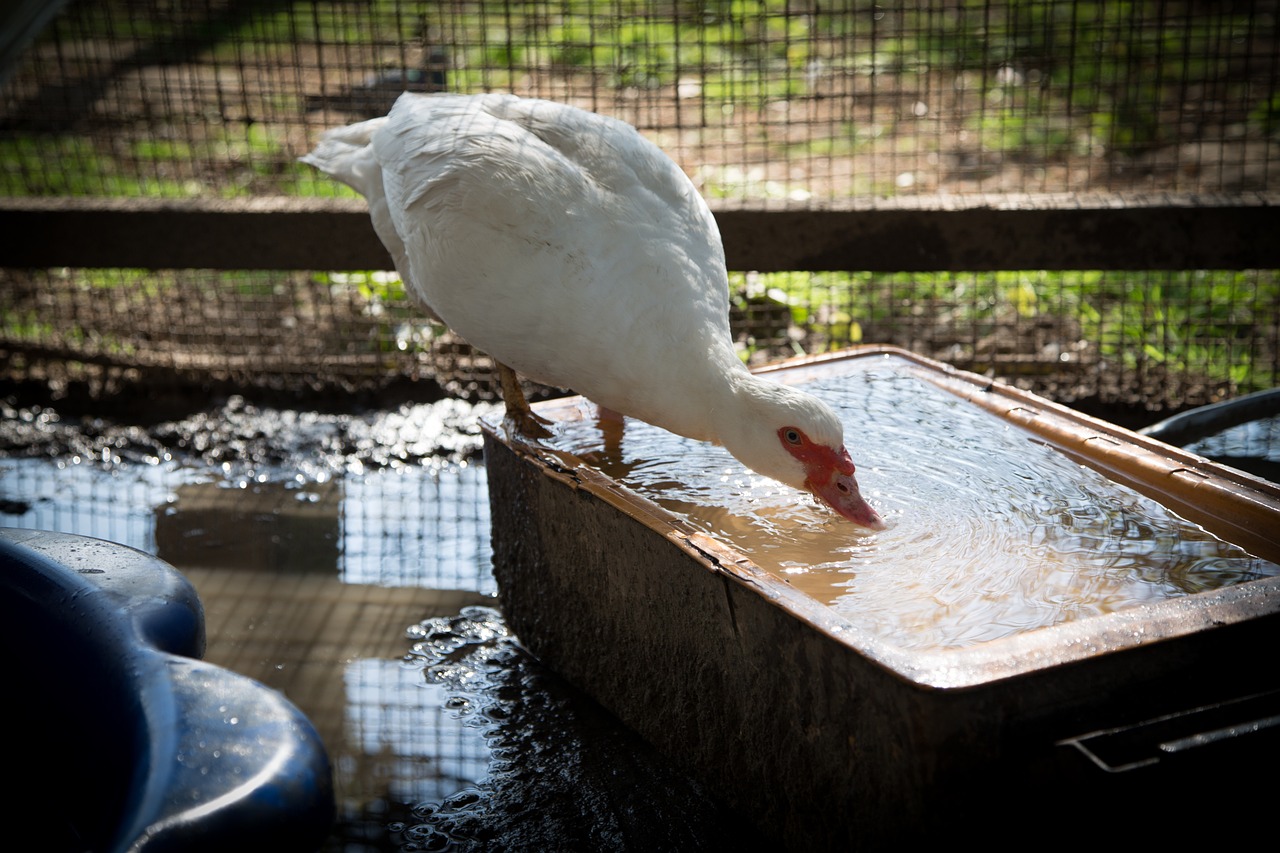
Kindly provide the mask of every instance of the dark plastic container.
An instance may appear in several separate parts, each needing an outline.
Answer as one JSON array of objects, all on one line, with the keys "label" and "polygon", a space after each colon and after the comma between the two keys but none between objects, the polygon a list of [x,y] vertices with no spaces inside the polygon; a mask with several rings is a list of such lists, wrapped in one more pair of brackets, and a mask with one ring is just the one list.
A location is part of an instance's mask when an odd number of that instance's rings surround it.
[{"label": "dark plastic container", "polygon": [[176,570],[148,554],[110,542],[51,532],[0,528],[0,638],[9,660],[4,722],[11,739],[9,832],[36,839],[30,848],[51,851],[139,851],[316,850],[331,829],[335,808],[328,757],[311,723],[283,696],[252,680],[200,660],[205,642],[203,609],[194,589]]}]

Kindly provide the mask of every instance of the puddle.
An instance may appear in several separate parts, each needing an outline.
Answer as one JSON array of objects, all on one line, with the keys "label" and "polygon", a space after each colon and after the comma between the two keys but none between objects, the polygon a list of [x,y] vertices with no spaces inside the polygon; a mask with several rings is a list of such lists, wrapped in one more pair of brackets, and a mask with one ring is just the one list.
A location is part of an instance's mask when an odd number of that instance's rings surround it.
[{"label": "puddle", "polygon": [[413,644],[404,665],[422,673],[426,685],[446,691],[445,705],[456,721],[484,736],[493,760],[483,780],[446,798],[417,803],[406,818],[390,826],[402,840],[421,849],[534,850],[610,850],[681,851],[745,849],[750,839],[735,826],[731,816],[712,807],[699,787],[671,769],[642,741],[594,703],[536,663],[509,633],[497,609],[470,606],[456,616],[427,619],[408,630]]},{"label": "puddle", "polygon": [[473,463],[435,467],[411,466],[313,480],[281,468],[228,478],[220,471],[193,467],[190,462],[147,465],[120,463],[108,468],[87,460],[78,463],[44,458],[0,458],[0,525],[60,531],[106,539],[151,553],[184,570],[230,568],[243,572],[311,572],[330,575],[342,583],[469,590],[489,596],[496,592],[489,563],[487,483],[482,465]]},{"label": "puddle", "polygon": [[204,602],[209,635],[207,659],[275,687],[306,713],[322,736],[332,763],[340,817],[327,850],[732,850],[737,827],[700,790],[651,754],[648,747],[588,698],[572,690],[525,653],[500,621],[490,560],[488,495],[477,420],[491,408],[452,401],[364,415],[338,415],[268,409],[234,398],[216,410],[144,428],[95,420],[65,420],[52,410],[0,406],[0,526],[45,529],[103,538],[155,554],[188,574]]},{"label": "puddle", "polygon": [[88,420],[65,421],[52,411],[4,407],[0,435],[0,524],[54,530],[104,538],[155,554],[181,569],[231,567],[244,571],[304,571],[334,574],[344,583],[470,590],[487,595],[495,593],[489,564],[487,483],[481,463],[477,418],[493,408],[450,400],[359,416],[257,408],[233,397],[221,409],[146,428]]}]

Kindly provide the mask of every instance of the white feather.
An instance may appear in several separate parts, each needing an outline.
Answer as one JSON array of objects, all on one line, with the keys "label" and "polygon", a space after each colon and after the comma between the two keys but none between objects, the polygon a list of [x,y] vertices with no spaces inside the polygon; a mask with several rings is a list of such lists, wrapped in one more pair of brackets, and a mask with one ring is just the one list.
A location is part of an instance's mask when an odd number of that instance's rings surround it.
[{"label": "white feather", "polygon": [[330,131],[304,160],[365,194],[375,226],[413,297],[469,342],[531,380],[579,392],[600,405],[692,438],[720,442],[750,468],[796,487],[804,487],[805,469],[778,441],[779,427],[798,426],[817,442],[843,452],[843,428],[831,409],[810,395],[751,375],[737,356],[730,332],[727,275],[721,238],[709,207],[676,164],[628,124],[563,104],[504,95],[403,94],[386,117]]}]

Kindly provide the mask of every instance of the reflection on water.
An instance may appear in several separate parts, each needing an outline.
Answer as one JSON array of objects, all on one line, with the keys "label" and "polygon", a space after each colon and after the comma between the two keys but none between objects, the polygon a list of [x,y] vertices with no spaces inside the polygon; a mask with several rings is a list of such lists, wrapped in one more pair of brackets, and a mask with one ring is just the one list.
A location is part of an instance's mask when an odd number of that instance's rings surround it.
[{"label": "reflection on water", "polygon": [[872,362],[852,367],[849,375],[812,382],[807,387],[839,410],[864,494],[882,511],[890,529],[876,534],[861,532],[799,493],[750,473],[721,449],[628,420],[621,445],[606,442],[590,418],[562,425],[556,445],[595,464],[605,473],[750,555],[753,560],[887,641],[906,648],[960,646],[1151,601],[1194,593],[1280,573],[1280,567],[1249,555],[1137,493],[1075,463],[1023,431],[909,373],[877,369]]},{"label": "reflection on water", "polygon": [[0,522],[6,526],[63,531],[109,540],[152,553],[179,568],[224,568],[250,572],[316,572],[332,575],[345,583],[469,590],[488,595],[496,591],[489,562],[489,510],[483,465],[411,466],[370,471],[359,476],[328,474],[313,480],[283,468],[257,472],[250,476],[231,476],[182,463],[106,466],[58,459],[0,458],[0,495],[7,503]]},{"label": "reflection on water", "polygon": [[355,761],[338,762],[335,771],[338,788],[348,791],[370,777],[377,779],[379,791],[367,792],[374,797],[380,793],[395,803],[439,802],[482,781],[488,774],[490,752],[483,733],[457,714],[444,687],[424,679],[419,668],[396,660],[360,659],[347,664],[342,674],[347,698],[346,730],[358,748],[351,755],[386,758],[376,774],[363,774]]},{"label": "reflection on water", "polygon": [[1280,416],[1271,416],[1232,426],[1218,433],[1204,437],[1186,446],[1187,450],[1274,482],[1280,482]]}]

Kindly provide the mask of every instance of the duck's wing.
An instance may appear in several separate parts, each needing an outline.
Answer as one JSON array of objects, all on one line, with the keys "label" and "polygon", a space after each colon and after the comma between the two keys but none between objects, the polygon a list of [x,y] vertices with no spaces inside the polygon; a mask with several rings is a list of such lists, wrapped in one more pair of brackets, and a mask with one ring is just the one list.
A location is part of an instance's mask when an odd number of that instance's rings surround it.
[{"label": "duck's wing", "polygon": [[532,239],[555,224],[558,200],[580,196],[584,180],[577,165],[519,126],[507,122],[483,108],[488,98],[475,96],[402,94],[372,140],[391,217],[402,239],[414,247],[410,262],[436,254],[426,250],[440,239],[442,250],[459,244],[446,236],[461,229],[462,223],[471,234],[480,231]]},{"label": "duck's wing", "polygon": [[[708,288],[717,296],[725,287],[723,248],[715,222],[703,199],[676,164],[628,124],[558,103],[498,95],[474,96],[404,94],[372,138],[392,221],[408,250],[409,263],[433,267],[414,276],[430,295],[429,277],[450,265],[447,256],[477,258],[483,264],[509,258],[514,272],[532,272],[524,263],[540,247],[572,264],[575,258],[590,265],[598,275],[626,274],[630,262],[681,263],[695,274],[669,277],[671,286]],[[705,294],[671,293],[673,300],[706,299]],[[575,271],[568,268],[554,278],[570,277]]]},{"label": "duck's wing", "polygon": [[[393,218],[402,238],[446,215],[465,218],[482,227],[518,234],[533,242],[547,237],[559,222],[570,222],[576,212],[585,211],[597,219],[601,214],[649,231],[692,255],[705,254],[722,263],[723,250],[718,230],[707,204],[677,165],[629,124],[559,103],[497,94],[474,96],[404,93],[372,139]],[[575,233],[584,233],[574,221]]]},{"label": "duck's wing", "polygon": [[705,202],[681,170],[664,152],[625,122],[556,102],[499,95],[486,97],[482,102],[484,111],[522,128],[575,164],[598,185],[614,194],[647,197],[662,207],[663,212],[684,211],[694,215],[709,214]]}]

